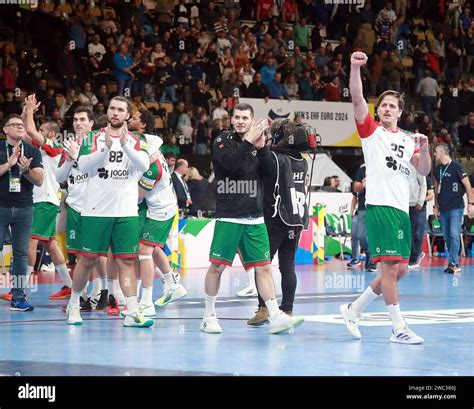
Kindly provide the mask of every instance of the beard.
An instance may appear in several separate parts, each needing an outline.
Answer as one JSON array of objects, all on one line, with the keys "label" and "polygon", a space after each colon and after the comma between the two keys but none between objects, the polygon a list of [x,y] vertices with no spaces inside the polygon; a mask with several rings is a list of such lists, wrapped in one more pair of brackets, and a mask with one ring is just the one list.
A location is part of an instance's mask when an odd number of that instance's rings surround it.
[{"label": "beard", "polygon": [[110,120],[108,121],[112,128],[114,129],[118,129],[122,128],[123,124],[124,124],[125,120],[123,121],[117,122],[119,123],[113,124]]}]

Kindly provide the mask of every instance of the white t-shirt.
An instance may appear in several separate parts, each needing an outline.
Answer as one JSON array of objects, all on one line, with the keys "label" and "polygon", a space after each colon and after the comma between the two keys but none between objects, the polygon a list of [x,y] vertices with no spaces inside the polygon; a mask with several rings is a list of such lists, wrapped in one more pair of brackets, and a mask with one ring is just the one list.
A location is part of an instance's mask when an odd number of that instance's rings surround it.
[{"label": "white t-shirt", "polygon": [[399,128],[396,132],[391,132],[367,115],[363,123],[355,123],[361,138],[366,167],[366,204],[394,207],[409,214],[409,176],[412,171],[411,160],[415,151],[415,143],[412,137]]},{"label": "white t-shirt", "polygon": [[60,188],[59,184],[56,180],[56,170],[60,161],[63,150],[62,147],[51,139],[44,138],[43,145],[40,146],[33,140],[32,144],[40,149],[44,170],[44,183],[40,186],[34,186],[33,191],[33,203],[48,202],[58,206],[60,205]]}]

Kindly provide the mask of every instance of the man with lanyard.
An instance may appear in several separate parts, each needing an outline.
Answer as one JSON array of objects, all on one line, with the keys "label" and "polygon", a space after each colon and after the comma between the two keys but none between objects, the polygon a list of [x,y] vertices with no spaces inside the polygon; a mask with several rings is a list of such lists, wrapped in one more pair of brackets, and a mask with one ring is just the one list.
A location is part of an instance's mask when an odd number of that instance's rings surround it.
[{"label": "man with lanyard", "polygon": [[474,218],[474,196],[469,179],[461,163],[452,160],[449,154],[449,147],[444,144],[436,146],[434,155],[437,165],[434,171],[435,197],[435,206],[433,210],[435,217],[440,217],[442,231],[448,253],[448,265],[444,272],[450,274],[462,271],[459,265],[460,237],[465,205],[464,200],[464,195],[467,194],[468,202],[467,208],[469,217]]},{"label": "man with lanyard", "polygon": [[63,151],[61,145],[57,143],[56,139],[59,132],[59,126],[53,121],[43,123],[37,131],[34,119],[34,113],[38,108],[40,104],[36,102],[35,94],[31,94],[26,100],[23,114],[27,127],[26,141],[39,148],[41,153],[44,167],[44,182],[42,186],[33,188],[34,214],[32,232],[29,245],[28,268],[28,275],[32,272],[36,262],[38,241],[41,241],[51,257],[64,285],[61,290],[49,296],[50,300],[70,298],[72,282],[67,266],[65,258],[56,240],[56,221],[60,205],[60,187],[55,175]]},{"label": "man with lanyard", "polygon": [[[66,200],[66,206],[67,218],[66,225],[67,247],[68,254],[75,254],[77,260],[81,257],[80,252],[82,250],[81,233],[81,214],[83,203],[85,199],[88,175],[79,170],[77,161],[80,147],[84,138],[92,129],[94,122],[94,117],[92,111],[88,108],[84,106],[80,106],[75,109],[73,117],[73,126],[75,133],[73,137],[64,141],[64,152],[57,170],[56,171],[56,179],[58,183],[68,182],[68,192]],[[80,301],[81,311],[88,312],[92,310],[91,299],[95,299],[100,291],[100,295],[95,307],[98,311],[107,308],[107,292],[106,257],[100,257],[99,261],[94,269],[94,281],[91,297],[87,296],[87,284],[84,289]],[[99,283],[100,288],[97,288]]]},{"label": "man with lanyard", "polygon": [[373,262],[380,262],[381,275],[374,279],[368,288],[353,303],[340,306],[340,311],[350,334],[357,339],[362,338],[358,327],[362,311],[382,293],[393,327],[390,342],[406,344],[421,344],[425,340],[409,329],[401,314],[398,298],[397,282],[406,274],[411,246],[411,228],[409,216],[409,185],[410,163],[420,173],[426,176],[431,170],[431,160],[428,147],[428,139],[425,135],[417,134],[412,137],[399,129],[397,123],[403,111],[404,101],[398,92],[389,90],[380,95],[377,102],[377,113],[381,122],[377,122],[370,117],[367,103],[364,99],[362,90],[361,67],[367,63],[368,56],[361,52],[354,52],[351,57],[350,90],[356,124],[361,141],[367,170],[366,195],[366,218],[370,253]]},{"label": "man with lanyard", "polygon": [[12,237],[13,264],[11,270],[13,276],[10,311],[33,311],[34,307],[28,303],[23,290],[28,281],[27,268],[28,245],[33,221],[33,186],[41,186],[44,179],[43,166],[41,160],[41,154],[37,148],[21,142],[25,135],[25,124],[19,115],[14,114],[7,117],[4,122],[3,130],[6,135],[6,140],[0,143],[0,245],[3,249],[5,229],[11,227]]},{"label": "man with lanyard", "polygon": [[89,174],[85,198],[81,214],[82,255],[75,269],[72,294],[67,309],[67,323],[71,325],[82,325],[79,307],[80,295],[87,282],[89,273],[96,262],[99,256],[106,256],[110,247],[118,265],[121,286],[125,295],[128,313],[123,325],[127,327],[151,327],[154,321],[147,319],[138,311],[136,274],[134,264],[138,251],[138,213],[137,209],[138,195],[137,183],[149,166],[149,159],[144,140],[128,131],[126,121],[130,115],[130,102],[124,97],[114,97],[110,102],[107,113],[108,121],[107,127],[94,134],[90,133],[82,143],[78,161],[80,171]]},{"label": "man with lanyard", "polygon": [[263,131],[267,124],[266,120],[257,123],[254,119],[253,108],[247,104],[237,104],[234,108],[232,119],[234,131],[221,133],[214,141],[213,162],[217,183],[216,223],[210,251],[210,265],[205,280],[205,311],[200,330],[206,333],[222,333],[217,317],[215,307],[221,276],[226,266],[230,267],[239,248],[245,269],[255,266],[257,288],[268,310],[270,325],[270,333],[279,333],[300,325],[305,321],[302,317],[290,317],[280,310],[276,299],[274,282],[271,273],[270,247],[268,235],[263,216],[263,163],[260,157],[270,155],[269,149],[265,147],[265,135]]}]

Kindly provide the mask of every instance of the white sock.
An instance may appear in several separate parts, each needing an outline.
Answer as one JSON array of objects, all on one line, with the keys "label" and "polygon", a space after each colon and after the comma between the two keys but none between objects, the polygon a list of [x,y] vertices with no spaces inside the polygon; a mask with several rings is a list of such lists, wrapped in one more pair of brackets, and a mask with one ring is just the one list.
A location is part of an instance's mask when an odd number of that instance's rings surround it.
[{"label": "white sock", "polygon": [[351,307],[353,311],[357,314],[360,314],[372,301],[376,299],[379,295],[375,293],[371,287],[370,285],[352,304]]},{"label": "white sock", "polygon": [[33,271],[34,267],[28,265],[26,271],[25,280],[24,282],[25,288],[27,284],[30,276]]},{"label": "white sock", "polygon": [[134,296],[127,296],[126,299],[127,313],[131,313],[135,311],[137,308],[137,296],[133,295]]},{"label": "white sock", "polygon": [[87,283],[86,285],[82,291],[81,294],[82,298],[87,301],[89,297],[87,290]]},{"label": "white sock", "polygon": [[99,293],[101,290],[102,285],[101,284],[101,279],[99,278],[94,278],[93,280],[93,284],[91,292],[91,297],[96,297]]},{"label": "white sock", "polygon": [[256,269],[252,268],[248,270],[246,270],[246,271],[248,279],[248,286],[250,286],[254,288],[256,288],[255,275],[255,270]]},{"label": "white sock", "polygon": [[213,315],[215,315],[216,317],[215,304],[217,298],[217,294],[216,296],[210,296],[206,294],[205,295],[205,317],[209,317]]},{"label": "white sock", "polygon": [[142,285],[142,281],[141,279],[137,279],[137,297],[139,297],[140,293],[140,289]]},{"label": "white sock", "polygon": [[142,286],[142,294],[140,304],[144,305],[148,305],[153,304],[152,297],[153,290],[153,286],[147,287]]},{"label": "white sock", "polygon": [[387,308],[392,321],[393,327],[395,331],[396,331],[406,326],[406,324],[401,314],[399,304],[393,304],[391,305],[387,305]]},{"label": "white sock", "polygon": [[158,267],[155,267],[155,274],[157,274],[160,279],[163,280],[164,280],[164,275]]},{"label": "white sock", "polygon": [[62,281],[63,281],[64,285],[70,288],[72,288],[72,281],[68,271],[67,267],[65,263],[62,264],[55,267],[60,276]]},{"label": "white sock", "polygon": [[[117,298],[119,305],[125,305],[126,303],[125,297],[123,293],[122,289],[120,285],[118,285],[117,288],[117,294],[118,298]],[[118,280],[117,281],[118,283]]]},{"label": "white sock", "polygon": [[108,288],[107,283],[107,277],[105,276],[106,277],[101,277],[99,278],[101,286],[101,290],[106,290]]},{"label": "white sock", "polygon": [[173,276],[172,271],[168,272],[169,273],[164,274],[164,278],[165,282],[169,289],[173,288],[175,286],[175,282]]},{"label": "white sock", "polygon": [[278,306],[277,300],[274,298],[267,301],[265,301],[265,303],[269,312],[269,318],[272,320],[276,319],[280,313],[281,312]]},{"label": "white sock", "polygon": [[81,293],[80,293],[73,291],[72,290],[71,295],[69,302],[70,307],[74,307],[79,308],[80,304],[80,299]]},{"label": "white sock", "polygon": [[112,296],[117,297],[118,279],[107,279],[108,283],[107,283],[109,291],[109,295],[114,295]]}]

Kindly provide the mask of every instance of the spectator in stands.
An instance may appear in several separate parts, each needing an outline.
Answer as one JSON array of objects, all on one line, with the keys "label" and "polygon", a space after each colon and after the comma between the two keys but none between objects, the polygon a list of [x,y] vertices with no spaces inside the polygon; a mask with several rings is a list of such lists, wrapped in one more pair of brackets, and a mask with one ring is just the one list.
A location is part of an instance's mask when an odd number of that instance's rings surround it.
[{"label": "spectator in stands", "polygon": [[268,91],[270,98],[275,99],[289,99],[289,96],[284,86],[281,82],[281,73],[277,71],[273,80],[269,85],[268,83]]},{"label": "spectator in stands", "polygon": [[192,200],[187,183],[185,179],[186,174],[188,169],[188,162],[184,159],[177,159],[172,176],[172,180],[175,191],[177,198],[179,210],[187,210],[192,204]]},{"label": "spectator in stands", "polygon": [[335,180],[333,176],[327,176],[329,177],[325,177],[323,184],[323,185],[320,190],[326,192],[339,192],[339,191],[335,186]]},{"label": "spectator in stands", "polygon": [[384,61],[383,71],[383,75],[385,80],[385,89],[393,89],[400,93],[401,78],[403,67],[400,59],[397,54],[393,51],[391,51]]},{"label": "spectator in stands", "polygon": [[286,91],[289,98],[290,99],[295,100],[299,99],[299,86],[297,82],[296,83],[296,79],[295,75],[291,74],[291,75],[287,76],[286,81],[285,79],[284,86]]},{"label": "spectator in stands", "polygon": [[124,95],[125,90],[128,90],[128,95],[130,95],[132,82],[134,75],[132,71],[134,65],[132,57],[128,52],[128,46],[122,43],[119,47],[119,51],[115,54],[113,58],[114,70],[114,77],[118,84],[117,89],[117,93],[120,97]]},{"label": "spectator in stands", "polygon": [[51,120],[53,115],[53,111],[58,108],[57,107],[55,93],[55,91],[53,87],[48,87],[47,92],[46,98],[43,101],[40,107],[41,110],[42,108],[42,113],[45,117],[46,120]]},{"label": "spectator in stands", "polygon": [[3,118],[6,118],[11,115],[14,114],[20,115],[22,112],[22,108],[19,102],[15,97],[15,92],[11,89],[6,89],[3,94],[4,95],[4,99],[0,106],[0,110],[3,114]]},{"label": "spectator in stands", "polygon": [[467,125],[460,127],[459,131],[463,149],[469,159],[474,153],[474,112],[470,112],[468,118]]},{"label": "spectator in stands", "polygon": [[416,126],[413,121],[412,116],[408,113],[404,113],[403,115],[402,113],[402,118],[399,124],[400,129],[414,133],[416,132]]},{"label": "spectator in stands", "polygon": [[448,44],[448,48],[446,52],[446,69],[445,73],[447,83],[457,84],[459,80],[461,72],[461,62],[462,50],[456,45],[455,41],[451,39]]},{"label": "spectator in stands", "polygon": [[272,0],[257,0],[256,15],[256,20],[259,21],[267,21],[273,14],[274,1]]},{"label": "spectator in stands", "polygon": [[225,116],[229,116],[229,113],[227,109],[228,104],[226,98],[223,98],[219,99],[219,105],[212,113],[212,117],[213,121],[217,119],[220,119]]},{"label": "spectator in stands", "polygon": [[192,95],[192,100],[194,107],[203,107],[206,112],[209,112],[209,101],[212,97],[210,93],[207,91],[207,87],[206,86],[202,80],[198,80],[200,81],[197,81],[197,86]]},{"label": "spectator in stands", "polygon": [[18,67],[17,63],[14,59],[10,59],[6,64],[2,70],[1,83],[1,91],[8,89],[16,89],[17,85],[18,71]]},{"label": "spectator in stands", "polygon": [[200,174],[197,168],[193,167],[188,167],[186,174],[186,180],[190,195],[192,199],[192,203],[189,209],[188,215],[197,216],[199,211],[208,210],[205,207],[206,197],[209,186],[208,180],[203,178]]},{"label": "spectator in stands", "polygon": [[99,102],[94,106],[94,110],[93,111],[96,116],[97,117],[101,117],[105,115],[106,115],[106,108],[104,104],[105,103]]},{"label": "spectator in stands", "polygon": [[330,102],[341,102],[341,98],[342,90],[341,90],[339,78],[336,76],[334,76],[329,84],[325,85],[324,90],[324,100]]},{"label": "spectator in stands", "polygon": [[212,150],[214,142],[214,141],[218,135],[222,132],[222,120],[219,118],[215,118],[217,119],[213,119],[212,123],[212,127],[210,141],[211,141],[210,145],[211,149],[211,153],[212,155]]},{"label": "spectator in stands", "polygon": [[202,28],[206,31],[212,31],[214,27],[214,25],[218,19],[218,14],[215,6],[215,2],[213,1],[209,1],[207,8],[203,9],[201,13],[200,18],[202,24]]},{"label": "spectator in stands", "polygon": [[294,23],[299,20],[298,7],[297,2],[294,0],[285,0],[284,2],[282,16],[283,21],[287,23]]},{"label": "spectator in stands", "polygon": [[83,91],[79,94],[78,98],[82,106],[83,105],[92,108],[93,106],[97,104],[98,100],[94,93],[92,91],[91,83],[87,82],[85,83],[84,84]]},{"label": "spectator in stands", "polygon": [[469,89],[469,84],[466,80],[462,83],[462,87],[459,93],[460,119],[460,125],[463,126],[467,124],[468,116],[470,112],[474,112],[474,92]]},{"label": "spectator in stands", "polygon": [[103,103],[105,107],[108,107],[110,100],[109,94],[108,93],[107,86],[103,84],[98,89],[96,93],[96,96],[99,102]]},{"label": "spectator in stands", "polygon": [[193,111],[190,107],[185,112],[180,115],[178,119],[177,132],[178,141],[180,146],[181,152],[185,154],[192,154],[194,142],[193,137],[193,129],[192,125]]},{"label": "spectator in stands", "polygon": [[210,139],[210,130],[208,126],[208,116],[206,112],[203,112],[200,116],[197,123],[196,128],[196,134],[195,138],[196,142],[196,149],[195,153],[198,155],[204,155],[210,153],[210,147],[209,149]]},{"label": "spectator in stands", "polygon": [[437,105],[439,89],[438,82],[432,76],[430,71],[426,70],[424,74],[424,78],[419,82],[416,89],[416,93],[420,95],[422,104],[423,110],[427,115],[431,123],[433,120],[433,111]]},{"label": "spectator in stands", "polygon": [[306,51],[311,49],[311,33],[310,29],[306,24],[306,18],[302,17],[299,21],[294,27],[294,31],[295,45],[299,47],[302,52],[306,52]]},{"label": "spectator in stands", "polygon": [[459,141],[458,132],[458,128],[460,117],[460,110],[458,93],[458,89],[451,84],[449,84],[444,90],[443,94],[441,95],[440,118],[443,123],[443,127],[446,128],[453,138],[457,145]]},{"label": "spectator in stands", "polygon": [[225,47],[222,54],[220,57],[220,70],[222,82],[226,81],[233,72],[235,72],[235,65],[233,56],[232,56],[230,47]]},{"label": "spectator in stands", "polygon": [[78,74],[75,61],[74,56],[71,50],[71,44],[69,41],[65,46],[62,53],[58,56],[57,69],[58,73],[63,80],[63,87],[65,91],[71,88],[75,88],[77,76]]}]

